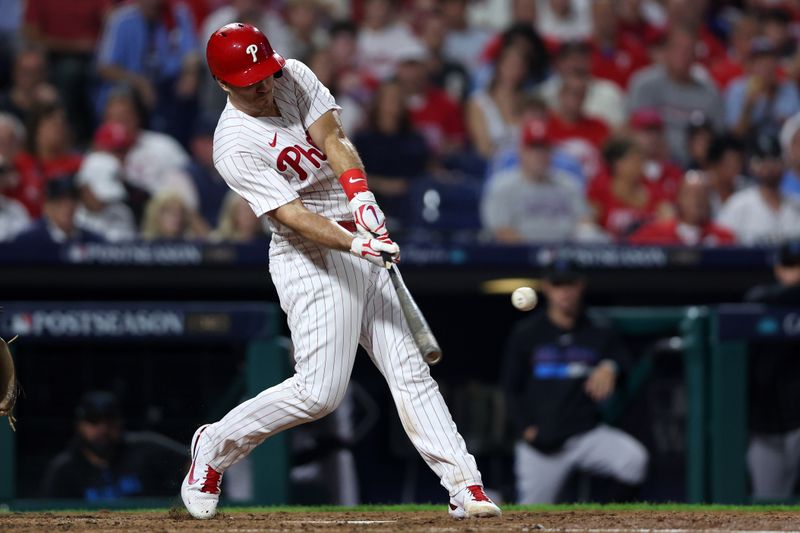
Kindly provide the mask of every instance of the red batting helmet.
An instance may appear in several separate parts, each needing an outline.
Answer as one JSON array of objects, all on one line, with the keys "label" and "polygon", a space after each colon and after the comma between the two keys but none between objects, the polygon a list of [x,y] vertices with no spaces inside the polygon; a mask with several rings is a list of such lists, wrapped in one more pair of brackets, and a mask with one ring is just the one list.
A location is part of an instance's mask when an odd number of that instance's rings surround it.
[{"label": "red batting helmet", "polygon": [[206,55],[209,67],[214,77],[233,86],[242,87],[254,84],[278,72],[285,64],[285,59],[274,51],[265,35],[258,29],[251,25],[240,23],[231,23],[220,28],[212,34],[207,44]]}]

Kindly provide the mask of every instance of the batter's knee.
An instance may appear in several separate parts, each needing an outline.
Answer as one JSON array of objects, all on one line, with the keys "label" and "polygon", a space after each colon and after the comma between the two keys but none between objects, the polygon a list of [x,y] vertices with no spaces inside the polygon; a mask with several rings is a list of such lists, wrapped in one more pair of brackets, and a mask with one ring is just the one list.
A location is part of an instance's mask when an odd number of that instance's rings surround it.
[{"label": "batter's knee", "polygon": [[344,395],[343,394],[327,393],[326,394],[310,395],[306,400],[307,407],[305,412],[314,420],[321,418],[331,413],[338,407],[342,400]]}]

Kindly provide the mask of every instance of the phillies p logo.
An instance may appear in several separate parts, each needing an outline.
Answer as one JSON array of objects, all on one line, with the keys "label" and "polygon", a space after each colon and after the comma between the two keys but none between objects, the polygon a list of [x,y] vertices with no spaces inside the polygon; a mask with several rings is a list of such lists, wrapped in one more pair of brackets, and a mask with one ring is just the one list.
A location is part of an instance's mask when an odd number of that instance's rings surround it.
[{"label": "phillies p logo", "polygon": [[257,57],[256,55],[258,48],[256,44],[249,44],[246,49],[246,53],[252,55],[253,61],[255,64],[257,61]]}]

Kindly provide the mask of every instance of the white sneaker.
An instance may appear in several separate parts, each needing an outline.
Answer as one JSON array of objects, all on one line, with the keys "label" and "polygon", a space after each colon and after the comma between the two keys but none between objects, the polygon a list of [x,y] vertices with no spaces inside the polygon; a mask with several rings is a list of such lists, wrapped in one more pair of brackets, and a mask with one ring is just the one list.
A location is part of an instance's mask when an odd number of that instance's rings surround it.
[{"label": "white sneaker", "polygon": [[478,485],[470,485],[451,498],[448,511],[450,516],[457,519],[470,518],[481,518],[496,517],[502,514],[501,510],[485,493],[482,486]]},{"label": "white sneaker", "polygon": [[[191,516],[198,519],[208,519],[215,516],[220,494],[220,485],[222,474],[214,469],[205,462],[205,454],[200,454],[200,440],[208,425],[202,425],[194,434],[190,450],[192,459],[192,464],[182,484],[181,491],[181,496],[184,504]],[[203,456],[200,460],[198,456]]]}]

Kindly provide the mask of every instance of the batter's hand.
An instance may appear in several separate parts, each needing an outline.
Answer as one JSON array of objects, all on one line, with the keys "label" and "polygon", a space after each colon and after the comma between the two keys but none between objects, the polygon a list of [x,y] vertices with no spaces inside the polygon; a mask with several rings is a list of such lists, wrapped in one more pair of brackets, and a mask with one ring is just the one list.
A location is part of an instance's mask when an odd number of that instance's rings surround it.
[{"label": "batter's hand", "polygon": [[609,363],[600,363],[595,369],[586,381],[584,388],[586,393],[596,402],[600,402],[606,399],[614,391],[616,378],[616,371],[613,365]]},{"label": "batter's hand", "polygon": [[[399,246],[395,243],[389,240],[385,241],[369,238],[355,237],[351,244],[351,253],[382,267],[389,268],[392,262],[399,263],[400,253]],[[390,257],[391,262],[387,263],[384,258],[384,253]]]},{"label": "batter's hand", "polygon": [[391,242],[386,226],[385,216],[376,201],[373,193],[369,191],[363,191],[358,193],[350,200],[349,205],[350,209],[353,214],[359,235],[369,238],[373,237],[385,242]]}]

